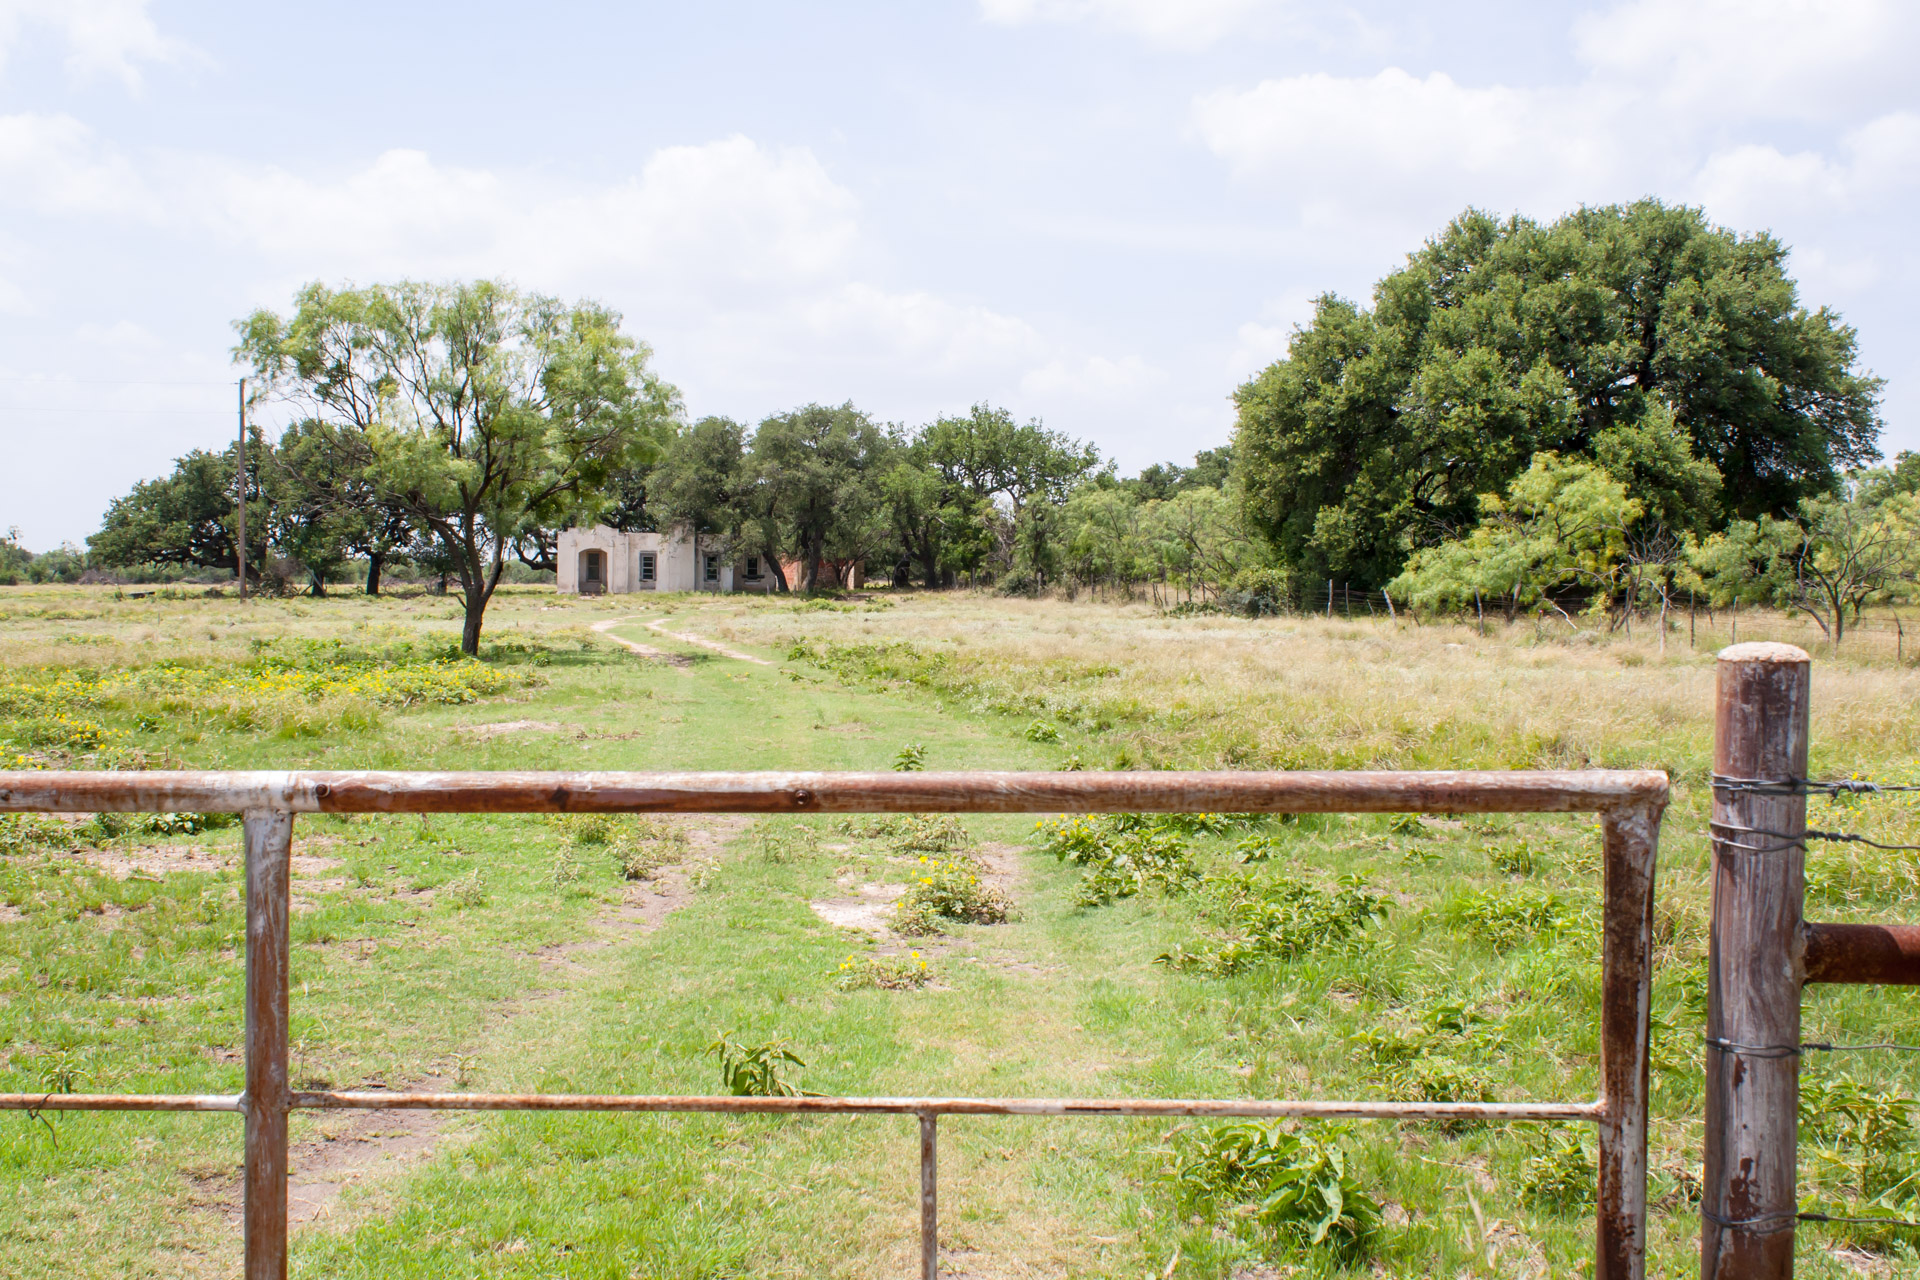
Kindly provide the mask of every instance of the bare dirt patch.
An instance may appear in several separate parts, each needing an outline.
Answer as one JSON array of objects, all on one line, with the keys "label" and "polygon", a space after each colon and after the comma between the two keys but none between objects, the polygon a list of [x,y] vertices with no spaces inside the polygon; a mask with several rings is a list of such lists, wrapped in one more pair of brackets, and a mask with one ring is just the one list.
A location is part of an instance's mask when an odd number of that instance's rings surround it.
[{"label": "bare dirt patch", "polygon": [[577,726],[527,719],[470,725],[454,726],[455,731],[464,736],[484,741],[497,737],[526,733],[563,733],[573,731]]},{"label": "bare dirt patch", "polygon": [[[327,1114],[320,1124],[320,1138],[294,1145],[290,1150],[289,1221],[296,1225],[331,1216],[341,1192],[358,1181],[392,1176],[432,1155],[452,1117],[450,1112],[396,1110]],[[421,1091],[444,1091],[451,1083],[439,1077],[428,1077],[411,1086]],[[237,1206],[229,1212],[237,1217]]]},{"label": "bare dirt patch", "polygon": [[155,876],[185,872],[211,873],[240,865],[240,851],[220,852],[192,845],[140,846],[124,850],[83,850],[81,856],[87,863],[106,872],[116,880],[124,881],[135,874]]},{"label": "bare dirt patch", "polygon": [[[810,908],[824,920],[838,928],[866,933],[877,939],[891,938],[892,910],[905,891],[905,885],[862,884],[858,886],[855,896],[809,901]],[[843,880],[843,887],[853,887]]]}]

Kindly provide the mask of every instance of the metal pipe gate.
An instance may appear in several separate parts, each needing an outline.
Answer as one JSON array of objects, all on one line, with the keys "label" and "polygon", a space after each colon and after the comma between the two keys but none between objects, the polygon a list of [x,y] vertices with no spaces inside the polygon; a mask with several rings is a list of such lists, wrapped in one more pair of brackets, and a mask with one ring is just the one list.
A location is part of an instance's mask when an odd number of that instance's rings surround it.
[{"label": "metal pipe gate", "polygon": [[[246,857],[246,1088],[240,1095],[0,1095],[0,1110],[237,1111],[245,1120],[244,1244],[246,1280],[285,1280],[287,1272],[288,1114],[298,1108],[914,1114],[920,1122],[922,1280],[937,1278],[936,1133],[940,1115],[1176,1116],[1589,1121],[1599,1127],[1596,1280],[1643,1280],[1645,1243],[1651,938],[1659,825],[1668,797],[1668,779],[1656,771],[1553,772],[819,773],[0,772],[0,812],[225,812],[242,814]],[[1600,1095],[1591,1101],[1558,1103],[1399,1103],[1375,1101],[646,1096],[294,1091],[289,1087],[289,866],[295,813],[801,813],[1422,812],[1426,813],[1593,812],[1602,818],[1604,870]]]}]

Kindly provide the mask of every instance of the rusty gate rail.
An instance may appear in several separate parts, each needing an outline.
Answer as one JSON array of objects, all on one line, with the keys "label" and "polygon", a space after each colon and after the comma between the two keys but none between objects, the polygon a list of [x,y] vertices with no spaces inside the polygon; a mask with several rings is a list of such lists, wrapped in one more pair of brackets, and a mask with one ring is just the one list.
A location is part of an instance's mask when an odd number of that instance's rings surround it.
[{"label": "rusty gate rail", "polygon": [[[287,1118],[292,1109],[422,1109],[915,1115],[921,1138],[921,1275],[937,1277],[936,1134],[940,1115],[1160,1116],[1587,1121],[1599,1126],[1596,1280],[1643,1280],[1645,1247],[1651,938],[1659,829],[1669,782],[1659,771],[1577,771],[1010,773],[659,772],[0,772],[0,812],[229,812],[243,815],[247,894],[246,1088],[238,1095],[0,1094],[0,1110],[234,1112],[245,1117],[245,1280],[284,1280],[287,1268]],[[906,1097],[737,1098],[733,1097],[293,1091],[288,1080],[290,854],[295,813],[684,813],[1591,812],[1601,816],[1604,873],[1600,1094],[1586,1102],[1422,1103],[1232,1099],[1069,1099]]]}]

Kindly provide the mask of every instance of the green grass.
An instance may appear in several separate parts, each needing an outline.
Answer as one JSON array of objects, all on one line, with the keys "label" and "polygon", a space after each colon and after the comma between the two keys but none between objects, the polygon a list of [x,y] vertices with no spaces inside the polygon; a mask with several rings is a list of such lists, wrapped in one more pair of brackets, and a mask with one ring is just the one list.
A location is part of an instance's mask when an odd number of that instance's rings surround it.
[{"label": "green grass", "polygon": [[[838,966],[873,946],[824,922],[807,903],[911,879],[916,861],[884,828],[817,818],[724,824],[704,882],[653,932],[606,932],[630,893],[617,850],[545,818],[298,819],[294,977],[294,1082],[342,1087],[443,1077],[485,1090],[712,1092],[715,1038],[791,1041],[811,1091],[886,1094],[1581,1098],[1596,1088],[1597,836],[1591,817],[1311,818],[1187,836],[1192,870],[1100,907],[1082,906],[1084,868],[1046,855],[1031,819],[968,818],[972,839],[1015,847],[1014,920],[921,942],[935,978],[920,990],[841,989]],[[98,590],[0,592],[0,750],[46,765],[475,769],[890,768],[906,744],[924,745],[927,769],[1219,763],[1238,749],[1249,763],[1476,764],[1588,760],[1674,766],[1683,779],[1663,844],[1651,1275],[1692,1275],[1697,1223],[1684,1194],[1698,1160],[1705,863],[1697,769],[1708,743],[1702,654],[1543,644],[1528,634],[1167,620],[1136,610],[918,597],[827,609],[774,600],[566,600],[530,590],[502,597],[470,702],[390,695],[458,629],[448,601],[118,601]],[[318,1277],[866,1276],[910,1271],[917,1227],[915,1133],[909,1118],[455,1117],[428,1159],[350,1188],[327,1218],[295,1230],[295,1274]],[[173,835],[35,823],[0,830],[0,1090],[238,1091],[242,963],[236,831]],[[1261,1242],[1189,1217],[1162,1171],[1192,1134],[1164,1122],[980,1117],[942,1121],[942,1236],[952,1269],[980,1275],[1223,1277],[1254,1264]],[[0,1116],[0,1275],[231,1275],[237,1117]],[[1588,1210],[1532,1191],[1551,1145],[1542,1126],[1361,1125],[1333,1131],[1387,1218],[1358,1274],[1577,1274],[1592,1250]],[[1819,668],[1824,758],[1880,774],[1911,767],[1912,676],[1851,658]],[[1245,966],[1168,966],[1155,957],[1230,944],[1263,893],[1308,912],[1337,909],[1342,879],[1383,896],[1384,918]],[[1821,853],[1811,912],[1835,918],[1913,918],[1911,860]],[[1920,1011],[1899,991],[1810,992],[1809,1036],[1920,1041]],[[683,666],[637,658],[588,625],[632,613],[775,660],[751,666],[625,622],[614,632],[685,659]],[[339,675],[343,656],[387,682],[250,689],[266,654]],[[1815,816],[1817,825],[1911,836],[1920,808],[1875,800]],[[1872,1087],[1917,1090],[1911,1063],[1851,1063]],[[1808,1230],[1801,1275],[1849,1273]],[[1273,1259],[1308,1274],[1345,1274],[1332,1256],[1309,1249]],[[52,710],[91,722],[100,733],[28,731]],[[318,1141],[343,1121],[301,1114],[294,1141]],[[193,678],[151,676],[162,654]]]}]

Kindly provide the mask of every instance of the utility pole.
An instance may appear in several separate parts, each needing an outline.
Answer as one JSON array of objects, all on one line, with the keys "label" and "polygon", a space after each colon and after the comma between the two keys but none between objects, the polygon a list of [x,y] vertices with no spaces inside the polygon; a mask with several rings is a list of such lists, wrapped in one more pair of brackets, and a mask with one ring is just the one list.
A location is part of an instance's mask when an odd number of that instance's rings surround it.
[{"label": "utility pole", "polygon": [[246,567],[247,550],[246,527],[246,486],[247,482],[245,377],[238,380],[238,435],[237,439],[238,475],[238,496],[236,534],[237,548],[236,567],[239,597],[244,602],[247,594]]}]

